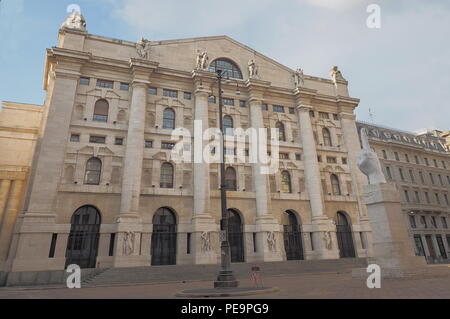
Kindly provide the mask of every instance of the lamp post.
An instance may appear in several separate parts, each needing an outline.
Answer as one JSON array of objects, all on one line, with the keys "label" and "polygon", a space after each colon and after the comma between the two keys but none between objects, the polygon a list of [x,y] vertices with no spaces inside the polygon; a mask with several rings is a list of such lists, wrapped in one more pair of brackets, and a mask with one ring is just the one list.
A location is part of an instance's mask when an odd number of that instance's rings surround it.
[{"label": "lamp post", "polygon": [[221,235],[221,267],[217,279],[214,283],[214,288],[233,288],[238,287],[239,283],[234,276],[231,267],[231,260],[230,247],[228,239],[228,215],[226,195],[225,170],[225,134],[223,124],[223,112],[222,89],[222,81],[223,77],[222,70],[217,70],[217,75],[219,94],[219,123],[221,135],[221,151],[220,174],[221,177],[220,182],[221,208],[221,221],[220,225]]}]

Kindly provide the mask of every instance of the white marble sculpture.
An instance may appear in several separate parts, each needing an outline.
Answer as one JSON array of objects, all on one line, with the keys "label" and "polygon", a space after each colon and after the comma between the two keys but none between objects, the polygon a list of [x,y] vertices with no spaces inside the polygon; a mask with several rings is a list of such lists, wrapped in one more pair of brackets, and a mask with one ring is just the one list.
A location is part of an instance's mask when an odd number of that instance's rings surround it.
[{"label": "white marble sculpture", "polygon": [[75,11],[69,15],[66,20],[62,25],[61,28],[63,28],[77,30],[85,32],[87,31],[86,26],[86,22],[82,14],[78,11]]},{"label": "white marble sculpture", "polygon": [[332,240],[331,233],[332,232],[328,231],[324,233],[324,239],[325,245],[328,250],[331,250],[332,248]]},{"label": "white marble sculpture", "polygon": [[368,139],[367,131],[365,128],[361,128],[361,138],[363,146],[362,152],[358,159],[358,166],[361,171],[367,176],[369,180],[369,184],[374,184],[387,183],[384,175],[377,155],[370,147]]},{"label": "white marble sculpture", "polygon": [[202,232],[201,235],[201,246],[202,252],[206,252],[210,251],[212,247],[211,246],[211,239],[210,232]]},{"label": "white marble sculpture", "polygon": [[267,239],[268,247],[270,251],[276,251],[276,241],[275,232],[267,232]]},{"label": "white marble sculpture", "polygon": [[294,72],[293,77],[294,77],[295,87],[298,88],[305,86],[304,85],[304,74],[303,69],[299,68]]},{"label": "white marble sculpture", "polygon": [[331,69],[330,74],[330,76],[334,84],[337,84],[338,81],[345,81],[345,79],[342,74],[340,70],[339,70],[337,66],[335,66]]},{"label": "white marble sculpture", "polygon": [[134,251],[135,241],[135,233],[131,232],[125,232],[124,234],[123,251],[123,255],[127,256],[131,255]]},{"label": "white marble sculpture", "polygon": [[136,50],[139,57],[143,59],[147,59],[149,58],[150,48],[150,41],[144,38],[143,38],[138,42],[136,44]]},{"label": "white marble sculpture", "polygon": [[252,59],[248,62],[249,78],[254,78],[258,77],[258,73],[259,73],[257,64],[256,64],[255,60]]},{"label": "white marble sculpture", "polygon": [[209,58],[207,52],[208,51],[203,51],[197,50],[197,56],[196,65],[196,69],[202,70],[206,70],[208,66],[209,62]]}]

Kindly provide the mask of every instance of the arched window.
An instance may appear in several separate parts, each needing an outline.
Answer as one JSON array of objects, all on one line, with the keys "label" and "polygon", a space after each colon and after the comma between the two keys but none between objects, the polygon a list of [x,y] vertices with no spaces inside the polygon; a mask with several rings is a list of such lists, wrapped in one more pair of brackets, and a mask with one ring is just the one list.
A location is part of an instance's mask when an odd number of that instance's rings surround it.
[{"label": "arched window", "polygon": [[282,192],[287,193],[292,193],[291,180],[290,175],[288,171],[283,171],[281,175],[281,188]]},{"label": "arched window", "polygon": [[93,117],[93,121],[102,122],[106,122],[108,121],[109,107],[109,103],[104,99],[99,99],[95,104]]},{"label": "arched window", "polygon": [[89,159],[86,164],[85,179],[85,184],[92,185],[99,185],[100,183],[102,164],[101,160],[95,157],[92,157],[94,158]]},{"label": "arched window", "polygon": [[338,177],[336,175],[332,174],[331,176],[331,180],[332,190],[333,195],[341,195],[341,191],[340,184]]},{"label": "arched window", "polygon": [[276,127],[278,130],[278,137],[279,141],[283,141],[284,142],[286,141],[285,128],[283,123],[279,122],[276,123]]},{"label": "arched window", "polygon": [[174,170],[173,165],[169,163],[164,163],[161,167],[160,183],[160,187],[163,188],[173,188]]},{"label": "arched window", "polygon": [[217,72],[217,70],[222,70],[223,73],[222,73],[224,77],[236,78],[237,79],[243,79],[242,74],[240,70],[235,63],[234,63],[229,60],[225,59],[217,59],[210,64],[209,71],[212,72]]},{"label": "arched window", "polygon": [[323,134],[324,145],[327,146],[332,146],[332,143],[330,131],[326,128],[323,128],[322,132]]},{"label": "arched window", "polygon": [[337,212],[336,221],[336,235],[341,258],[355,257],[355,251],[354,247],[352,231],[348,218],[344,212]]},{"label": "arched window", "polygon": [[163,129],[175,129],[175,113],[172,109],[168,108],[164,110],[163,117]]},{"label": "arched window", "polygon": [[223,119],[223,126],[224,134],[227,135],[233,135],[233,131],[234,125],[232,117],[228,116],[225,116]]},{"label": "arched window", "polygon": [[235,169],[231,167],[228,167],[225,172],[225,181],[226,189],[229,190],[235,191],[237,190],[236,173]]}]

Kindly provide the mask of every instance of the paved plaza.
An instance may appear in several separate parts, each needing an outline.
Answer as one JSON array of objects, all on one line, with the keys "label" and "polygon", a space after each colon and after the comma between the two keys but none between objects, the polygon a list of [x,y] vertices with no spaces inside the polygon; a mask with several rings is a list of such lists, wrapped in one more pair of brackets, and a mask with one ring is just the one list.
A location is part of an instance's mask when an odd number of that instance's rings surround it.
[{"label": "paved plaza", "polygon": [[[380,289],[368,289],[364,280],[354,279],[349,272],[344,274],[309,274],[273,276],[263,278],[265,286],[278,287],[279,292],[253,297],[259,299],[275,299],[282,298],[289,299],[293,298],[306,299],[320,298],[331,299],[343,298],[348,299],[417,299],[450,299],[450,276],[445,277],[402,279],[386,279],[382,280]],[[15,299],[19,298],[30,299],[103,299],[124,299],[171,298],[175,298],[175,294],[181,290],[190,289],[208,288],[212,287],[212,281],[183,282],[157,284],[140,284],[109,286],[75,289],[48,287],[26,288],[0,288],[0,299]],[[241,286],[251,286],[250,280],[241,280]],[[236,298],[253,298],[249,296]]]}]

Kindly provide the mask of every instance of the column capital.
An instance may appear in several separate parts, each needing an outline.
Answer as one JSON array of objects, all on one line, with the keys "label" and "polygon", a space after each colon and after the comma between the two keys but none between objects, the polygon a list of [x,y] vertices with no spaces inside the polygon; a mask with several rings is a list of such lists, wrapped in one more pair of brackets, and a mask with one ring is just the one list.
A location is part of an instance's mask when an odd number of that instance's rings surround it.
[{"label": "column capital", "polygon": [[311,105],[304,104],[300,104],[296,107],[299,112],[308,112],[314,109],[313,108]]},{"label": "column capital", "polygon": [[136,83],[140,83],[149,84],[149,80],[152,73],[158,68],[159,64],[160,63],[140,59],[130,58],[129,63],[131,70],[133,78],[133,87]]},{"label": "column capital", "polygon": [[344,112],[340,112],[338,113],[340,118],[340,119],[353,120],[353,121],[356,120],[356,115],[352,113]]},{"label": "column capital", "polygon": [[269,87],[271,86],[271,82],[254,79],[248,79],[245,83],[246,88],[248,89],[249,97],[249,101],[254,100],[258,100],[262,101],[263,99],[264,94]]}]

